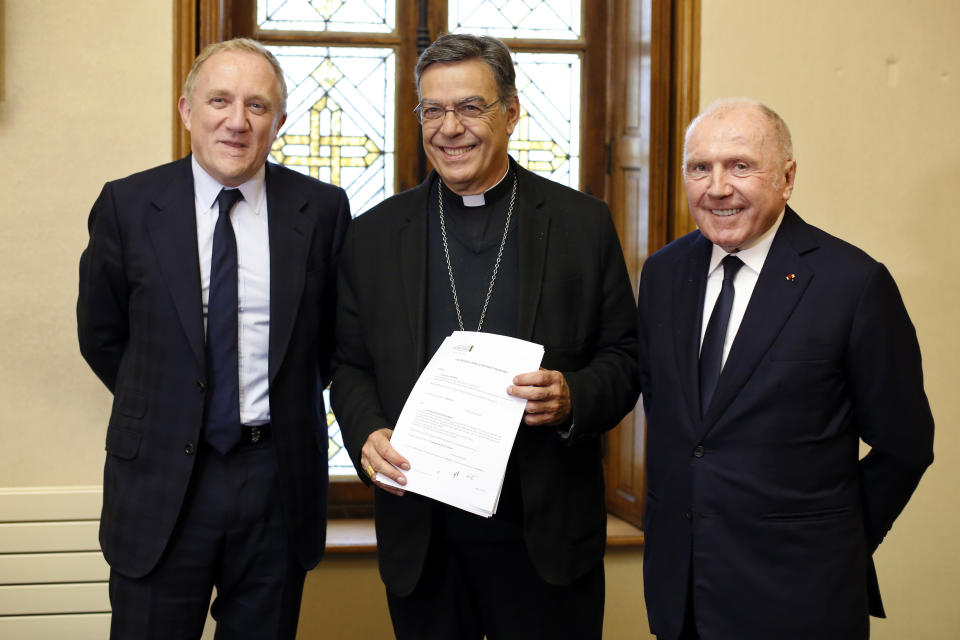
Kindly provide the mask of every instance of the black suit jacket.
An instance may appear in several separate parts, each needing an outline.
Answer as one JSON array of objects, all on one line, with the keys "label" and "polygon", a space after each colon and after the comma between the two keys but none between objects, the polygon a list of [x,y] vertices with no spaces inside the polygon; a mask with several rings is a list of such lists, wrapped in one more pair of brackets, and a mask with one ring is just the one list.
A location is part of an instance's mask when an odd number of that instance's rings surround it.
[{"label": "black suit jacket", "polygon": [[[787,208],[739,328],[710,406],[701,420],[698,396],[698,354],[703,301],[711,244],[697,230],[665,247],[646,261],[639,289],[639,316],[641,385],[648,422],[645,588],[651,631],[666,638],[677,637],[683,622],[689,574],[692,578],[697,626],[703,638],[866,638],[867,614],[884,615],[871,555],[900,513],[932,458],[933,419],[923,390],[920,354],[915,332],[889,271],[860,250],[809,225]],[[873,449],[858,462],[860,438]]]},{"label": "black suit jacket", "polygon": [[[92,209],[89,221],[90,241],[80,260],[80,283],[77,309],[80,349],[93,370],[115,396],[107,432],[100,542],[106,559],[115,570],[135,578],[152,570],[166,545],[183,502],[203,424],[206,377],[204,335],[193,179],[190,157],[106,184]],[[327,482],[327,436],[321,392],[328,375],[334,335],[335,275],[340,248],[350,217],[345,192],[269,162],[266,167],[270,264],[269,396],[273,436],[279,464],[285,522],[295,551],[305,569],[317,564],[324,548]]]},{"label": "black suit jacket", "polygon": [[[555,428],[521,426],[515,443],[524,508],[524,536],[533,563],[546,582],[566,585],[601,561],[605,543],[605,516],[600,434],[615,426],[637,401],[633,297],[617,236],[605,203],[521,169],[517,205],[519,244],[518,337],[544,345],[543,367],[563,371],[570,389],[575,428],[569,441],[562,439]],[[394,426],[405,401],[426,363],[427,204],[435,173],[421,185],[388,200],[356,220],[345,241],[339,281],[337,367],[331,396],[348,450],[356,465],[368,434],[380,428]],[[431,528],[431,501],[410,492],[400,498],[378,490],[375,499],[380,573],[388,589],[399,595],[409,594],[418,582],[427,552]]]}]

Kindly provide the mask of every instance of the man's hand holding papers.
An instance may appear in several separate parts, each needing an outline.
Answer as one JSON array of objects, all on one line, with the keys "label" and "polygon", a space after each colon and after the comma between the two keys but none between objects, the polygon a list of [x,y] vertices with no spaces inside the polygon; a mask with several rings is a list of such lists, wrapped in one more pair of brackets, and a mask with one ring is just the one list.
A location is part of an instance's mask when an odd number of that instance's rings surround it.
[{"label": "man's hand holding papers", "polygon": [[[523,372],[536,372],[544,352],[540,345],[493,334],[457,331],[446,339],[428,364],[409,396],[394,431],[384,449],[369,439],[363,450],[365,457],[375,464],[377,486],[413,491],[480,515],[488,517],[495,513],[506,466],[527,400],[506,392]],[[383,469],[377,458],[393,463],[398,460],[409,464],[404,483],[398,481],[396,469]]]},{"label": "man's hand holding papers", "polygon": [[567,420],[571,411],[570,391],[565,378],[559,371],[542,369],[518,375],[513,379],[513,383],[507,390],[509,395],[528,400],[525,409],[524,422],[531,426],[556,426]]},{"label": "man's hand holding papers", "polygon": [[[394,430],[387,428],[382,428],[370,434],[362,449],[361,465],[370,479],[379,487],[395,495],[402,496],[404,492],[400,487],[406,484],[406,478],[400,470],[410,470],[409,461],[398,453],[393,447],[390,441]],[[390,484],[378,481],[377,476],[382,473],[394,481]]]}]

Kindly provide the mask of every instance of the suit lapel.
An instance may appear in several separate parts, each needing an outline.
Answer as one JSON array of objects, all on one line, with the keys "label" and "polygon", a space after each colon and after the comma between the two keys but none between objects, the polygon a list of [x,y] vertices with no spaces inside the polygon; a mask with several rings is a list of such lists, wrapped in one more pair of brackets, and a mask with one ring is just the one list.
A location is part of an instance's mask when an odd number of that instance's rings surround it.
[{"label": "suit lapel", "polygon": [[518,199],[516,203],[518,219],[519,271],[517,334],[520,339],[529,340],[533,334],[534,324],[539,303],[548,241],[550,217],[548,212],[544,209],[544,198],[542,193],[526,171],[518,167]]},{"label": "suit lapel", "polygon": [[801,257],[802,253],[816,248],[816,243],[805,231],[805,225],[793,211],[787,208],[783,221],[772,244],[723,369],[713,398],[703,424],[705,432],[713,426],[756,369],[760,361],[779,334],[814,276],[813,271],[807,267]]},{"label": "suit lapel", "polygon": [[700,423],[699,367],[699,346],[704,294],[712,244],[701,235],[695,241],[685,260],[677,268],[674,275],[674,298],[672,306],[675,354],[682,390],[685,396],[684,405],[688,408],[690,420],[687,424],[696,425]]},{"label": "suit lapel", "polygon": [[310,244],[313,233],[313,221],[302,212],[307,203],[304,196],[293,188],[285,188],[281,173],[267,162],[266,185],[270,255],[270,318],[268,379],[272,383],[281,364],[288,345],[302,294]]},{"label": "suit lapel", "polygon": [[156,209],[146,219],[146,225],[160,268],[162,279],[166,283],[185,334],[200,368],[205,368],[205,344],[196,221],[196,210],[191,162],[189,156],[180,161],[174,172],[173,179],[159,191],[152,203]]},{"label": "suit lapel", "polygon": [[405,314],[411,333],[414,337],[418,371],[422,370],[426,363],[426,331],[427,221],[428,203],[432,185],[436,185],[436,173],[432,172],[412,193],[410,204],[395,214],[404,218],[399,227],[398,261],[403,289],[403,301],[405,308]]}]

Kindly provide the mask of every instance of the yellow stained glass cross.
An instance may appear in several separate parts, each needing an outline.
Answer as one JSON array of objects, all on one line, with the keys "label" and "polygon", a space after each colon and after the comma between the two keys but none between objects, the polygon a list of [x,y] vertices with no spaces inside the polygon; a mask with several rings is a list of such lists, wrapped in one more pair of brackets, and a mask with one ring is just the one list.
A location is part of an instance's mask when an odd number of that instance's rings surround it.
[{"label": "yellow stained glass cross", "polygon": [[[279,137],[272,146],[271,155],[276,162],[289,166],[298,166],[309,167],[310,175],[319,179],[319,167],[329,167],[331,171],[330,181],[336,185],[341,185],[341,167],[358,167],[362,168],[371,166],[383,152],[372,139],[366,136],[345,136],[341,134],[342,108],[328,96],[323,96],[310,109],[310,131],[308,135],[286,134]],[[324,109],[330,112],[330,135],[321,134],[321,123]],[[307,155],[287,153],[287,148],[294,145],[309,150]],[[344,151],[350,147],[358,151],[354,154],[345,154]]]}]

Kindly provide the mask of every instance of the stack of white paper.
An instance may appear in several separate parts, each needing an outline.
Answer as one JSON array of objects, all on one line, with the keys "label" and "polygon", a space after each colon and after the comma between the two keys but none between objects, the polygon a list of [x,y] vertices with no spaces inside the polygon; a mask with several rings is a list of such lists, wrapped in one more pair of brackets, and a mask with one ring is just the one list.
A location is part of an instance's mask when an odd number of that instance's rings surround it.
[{"label": "stack of white paper", "polygon": [[421,375],[406,402],[393,432],[391,445],[410,462],[410,470],[405,472],[407,484],[401,486],[382,474],[377,474],[377,481],[427,496],[487,518],[496,512],[508,460],[527,400],[507,396],[506,390],[516,375],[538,370],[544,351],[541,345],[495,334],[457,331],[446,338]]}]

